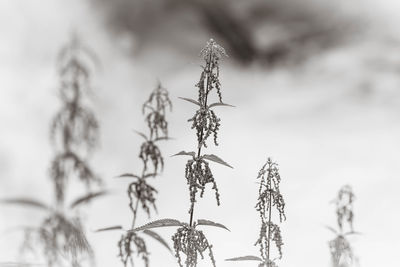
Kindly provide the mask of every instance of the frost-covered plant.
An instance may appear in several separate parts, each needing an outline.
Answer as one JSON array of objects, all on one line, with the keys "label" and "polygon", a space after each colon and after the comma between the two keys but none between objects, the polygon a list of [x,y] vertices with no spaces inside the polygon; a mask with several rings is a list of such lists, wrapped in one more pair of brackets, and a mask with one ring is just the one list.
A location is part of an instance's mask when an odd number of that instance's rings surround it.
[{"label": "frost-covered plant", "polygon": [[[152,91],[147,101],[143,104],[142,109],[148,129],[148,134],[137,132],[136,133],[145,139],[140,148],[139,158],[143,164],[142,171],[140,175],[129,173],[122,174],[118,177],[125,178],[130,178],[134,180],[128,185],[127,192],[129,199],[129,207],[132,213],[132,217],[131,230],[135,227],[137,216],[140,207],[150,218],[151,210],[157,211],[156,206],[156,198],[157,190],[148,183],[148,178],[154,177],[158,175],[162,172],[164,165],[164,160],[157,144],[161,141],[169,139],[168,132],[168,125],[166,117],[167,109],[172,110],[172,104],[169,98],[168,91],[159,83],[155,90]],[[118,243],[119,253],[119,257],[124,266],[135,266],[134,261],[135,255],[142,259],[144,266],[149,266],[149,252],[142,234],[132,231],[128,231],[122,235]],[[153,238],[161,243],[169,250],[170,249],[166,242],[155,232],[149,230],[142,233]],[[121,230],[122,226],[111,227],[100,229],[97,231],[116,230]]]},{"label": "frost-covered plant", "polygon": [[[276,267],[277,265],[275,261],[282,258],[282,250],[283,242],[279,225],[272,221],[272,211],[274,207],[279,216],[279,221],[281,222],[286,219],[285,212],[285,203],[279,187],[281,179],[279,172],[278,165],[269,158],[258,174],[257,179],[260,179],[259,194],[258,200],[256,206],[256,210],[260,213],[261,225],[259,235],[255,245],[259,245],[260,257],[256,256],[246,256],[227,259],[229,261],[258,261],[259,267]],[[274,243],[277,251],[278,257],[272,258],[272,243]]]},{"label": "frost-covered plant", "polygon": [[[133,230],[135,232],[148,230],[157,227],[174,226],[178,227],[177,231],[172,237],[176,257],[180,267],[196,267],[198,262],[199,257],[203,258],[205,250],[207,250],[213,266],[215,267],[216,263],[213,255],[212,246],[202,231],[197,228],[201,225],[210,225],[227,229],[225,226],[211,221],[200,219],[196,221],[193,219],[194,215],[195,206],[198,196],[203,197],[206,185],[210,183],[215,193],[218,206],[220,203],[220,197],[215,178],[210,168],[209,163],[214,162],[230,167],[230,165],[217,156],[212,154],[202,154],[202,148],[207,147],[208,138],[212,135],[214,139],[214,144],[218,145],[217,141],[218,133],[220,126],[220,119],[217,117],[213,108],[217,106],[231,106],[222,102],[221,85],[219,79],[219,67],[220,59],[226,55],[225,50],[212,39],[210,39],[206,46],[202,49],[200,55],[205,61],[199,81],[196,85],[198,89],[198,96],[197,100],[189,98],[180,98],[186,101],[195,104],[198,108],[194,115],[188,121],[192,123],[191,129],[195,129],[197,138],[197,152],[193,151],[189,152],[182,151],[174,155],[190,156],[185,168],[185,176],[189,189],[190,200],[189,217],[189,223],[185,223],[172,219],[163,219],[155,221]],[[219,101],[215,103],[209,104],[210,94],[214,90]]]},{"label": "frost-covered plant", "polygon": [[355,196],[352,189],[349,185],[344,185],[339,191],[337,197],[333,202],[335,203],[336,207],[337,225],[337,229],[330,227],[326,227],[331,231],[337,236],[329,242],[329,246],[331,255],[332,265],[334,267],[349,267],[354,265],[357,261],[350,243],[347,237],[358,233],[353,230],[353,221],[354,217],[353,208],[353,203],[355,199]]},{"label": "frost-covered plant", "polygon": [[[101,181],[94,173],[86,160],[95,147],[98,141],[98,123],[94,114],[84,104],[86,94],[91,90],[90,81],[91,70],[89,65],[96,60],[95,55],[78,40],[74,35],[72,39],[61,51],[58,60],[58,68],[60,81],[59,94],[62,104],[62,108],[56,115],[51,125],[51,138],[56,154],[51,164],[50,175],[54,187],[55,202],[49,205],[33,199],[21,198],[4,199],[3,203],[23,205],[41,209],[45,211],[46,215],[39,227],[25,227],[25,238],[22,248],[23,252],[27,249],[36,250],[40,248],[48,266],[67,266],[80,267],[83,260],[88,259],[93,263],[93,252],[86,238],[80,217],[76,211],[77,207],[87,203],[95,198],[104,195],[106,191],[90,192],[91,184],[97,184]],[[76,177],[85,184],[88,192],[83,196],[77,198],[67,206],[65,202],[68,181],[72,177]]]}]

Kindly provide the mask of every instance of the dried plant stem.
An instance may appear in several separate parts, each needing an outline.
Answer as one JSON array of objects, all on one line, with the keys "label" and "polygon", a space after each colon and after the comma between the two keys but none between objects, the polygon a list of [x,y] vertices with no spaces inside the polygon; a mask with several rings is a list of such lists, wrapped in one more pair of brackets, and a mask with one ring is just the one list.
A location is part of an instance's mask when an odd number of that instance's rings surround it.
[{"label": "dried plant stem", "polygon": [[[268,227],[268,231],[267,248],[267,262],[271,261],[270,256],[270,246],[272,230],[271,227]],[[269,210],[268,225],[271,225],[271,221],[272,205],[272,201],[269,201],[269,205],[268,208]],[[270,188],[268,188],[269,192],[269,199],[272,199],[272,189]]]},{"label": "dried plant stem", "polygon": [[[283,242],[279,225],[274,223],[272,220],[272,207],[276,209],[279,215],[279,221],[281,222],[286,219],[284,208],[285,208],[285,203],[279,187],[281,179],[277,165],[269,157],[267,161],[259,172],[257,178],[261,180],[259,190],[259,197],[256,206],[256,210],[260,213],[261,225],[258,239],[255,244],[260,246],[259,253],[260,251],[260,257],[251,255],[226,259],[229,261],[258,261],[258,267],[277,267],[275,260],[282,258],[282,250]],[[271,254],[272,254],[271,245],[275,244],[279,257],[272,259]]]},{"label": "dried plant stem", "polygon": [[[118,243],[119,252],[118,256],[125,267],[130,266],[136,266],[134,259],[135,254],[143,260],[144,266],[149,267],[149,257],[150,253],[147,249],[146,240],[142,237],[147,235],[159,242],[169,250],[170,249],[166,242],[156,233],[152,231],[144,232],[143,236],[133,231],[138,217],[139,209],[142,209],[150,217],[152,208],[157,213],[156,204],[156,194],[159,192],[147,182],[149,178],[158,176],[162,171],[164,166],[164,159],[158,146],[158,142],[168,140],[168,123],[166,119],[166,109],[169,107],[172,111],[172,104],[170,100],[168,91],[159,83],[142,106],[142,112],[145,117],[145,120],[148,127],[148,134],[136,131],[135,132],[144,139],[140,147],[139,158],[143,164],[140,174],[125,173],[119,176],[134,179],[128,186],[127,193],[129,200],[129,207],[132,214],[131,225],[131,229],[122,235]],[[113,230],[121,230],[123,226],[114,226],[101,229],[98,231]]]},{"label": "dried plant stem", "polygon": [[[206,93],[204,103],[200,103],[204,109],[205,108],[207,107],[208,97],[210,85],[210,76],[207,74],[206,83]],[[201,151],[204,134],[204,129],[202,129],[201,132],[200,138],[198,144],[198,150],[197,157],[198,159],[201,155]],[[206,67],[207,69],[207,73],[211,73],[211,68],[212,50],[212,46],[211,48],[211,52],[209,56],[209,60]],[[190,216],[190,220],[189,225],[192,226],[193,224],[194,207],[195,207],[193,203],[193,208],[191,209]]]},{"label": "dried plant stem", "polygon": [[[209,163],[214,162],[232,168],[229,164],[214,154],[202,154],[202,146],[207,147],[206,141],[212,134],[214,138],[214,144],[218,145],[217,140],[220,121],[212,108],[216,106],[232,106],[222,102],[221,88],[221,84],[219,80],[219,61],[223,56],[227,56],[223,47],[219,45],[211,38],[205,47],[201,50],[200,55],[206,62],[205,66],[202,69],[199,82],[195,85],[198,89],[198,100],[187,98],[180,98],[196,105],[198,108],[193,116],[187,121],[192,123],[191,128],[196,130],[197,144],[197,152],[193,151],[181,151],[173,156],[189,156],[190,158],[187,162],[185,168],[185,176],[189,189],[190,196],[189,223],[182,222],[175,219],[163,219],[154,221],[132,230],[132,233],[149,230],[155,228],[171,226],[178,227],[176,233],[172,236],[173,246],[178,263],[180,267],[196,267],[198,262],[199,257],[204,258],[205,251],[208,250],[208,254],[213,267],[217,266],[216,264],[211,245],[202,231],[196,227],[204,225],[219,227],[228,230],[224,225],[209,220],[201,219],[194,220],[194,209],[196,201],[196,196],[203,197],[204,192],[207,184],[212,184],[212,188],[215,192],[217,205],[220,205],[220,197],[215,178],[210,169]],[[208,95],[214,88],[219,100],[219,102],[208,105]]]},{"label": "dried plant stem", "polygon": [[135,207],[133,211],[133,217],[132,224],[131,228],[133,229],[135,226],[136,219],[137,217],[138,206],[139,204],[139,200],[137,200],[136,203]]}]

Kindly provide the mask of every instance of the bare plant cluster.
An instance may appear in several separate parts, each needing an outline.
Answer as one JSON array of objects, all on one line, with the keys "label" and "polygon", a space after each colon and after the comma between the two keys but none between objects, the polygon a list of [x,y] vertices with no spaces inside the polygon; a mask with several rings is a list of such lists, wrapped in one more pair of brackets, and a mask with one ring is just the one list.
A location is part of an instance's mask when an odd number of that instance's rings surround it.
[{"label": "bare plant cluster", "polygon": [[[155,90],[153,90],[149,97],[142,106],[142,110],[148,129],[148,134],[136,131],[136,133],[144,139],[138,156],[142,163],[142,169],[140,174],[125,173],[117,177],[122,178],[128,178],[134,180],[128,184],[127,193],[129,200],[129,207],[132,214],[132,222],[129,229],[135,228],[137,218],[139,209],[143,210],[150,219],[151,211],[157,212],[156,201],[157,190],[153,186],[148,183],[148,180],[157,176],[163,171],[164,165],[164,159],[158,146],[159,142],[164,141],[169,139],[168,132],[167,111],[172,109],[172,103],[169,97],[168,91],[159,83]],[[130,266],[135,266],[133,257],[137,256],[141,258],[145,266],[149,266],[149,253],[144,236],[150,237],[161,243],[170,251],[168,244],[153,230],[148,229],[140,233],[133,231],[126,231],[121,237],[118,243],[119,252],[118,256],[125,267]],[[123,230],[122,226],[114,226],[97,230],[99,231],[116,230]]]},{"label": "bare plant cluster", "polygon": [[[84,105],[85,96],[91,89],[91,71],[90,66],[95,60],[95,55],[74,36],[71,40],[60,52],[58,59],[58,71],[60,80],[59,89],[59,96],[63,106],[57,113],[51,125],[51,139],[56,152],[50,168],[50,177],[53,185],[55,198],[53,203],[47,204],[35,199],[21,198],[6,199],[2,201],[9,204],[24,205],[39,209],[46,213],[40,226],[28,226],[24,228],[25,238],[22,248],[22,252],[41,250],[44,259],[49,267],[60,266],[68,266],[79,267],[86,259],[93,264],[93,250],[86,237],[83,226],[82,220],[77,210],[81,206],[98,197],[104,195],[105,191],[90,191],[93,185],[99,186],[100,180],[89,165],[88,158],[98,142],[98,122],[92,111]],[[65,203],[67,193],[68,181],[73,178],[84,184],[87,190],[86,194],[78,197],[68,204]]]},{"label": "bare plant cluster", "polygon": [[[116,177],[130,181],[126,189],[131,220],[128,227],[118,225],[99,229],[97,232],[116,230],[122,232],[117,245],[119,259],[124,267],[150,266],[150,251],[146,238],[154,239],[175,255],[179,267],[196,267],[201,260],[208,256],[210,262],[213,267],[217,265],[211,240],[202,230],[202,226],[211,226],[228,230],[226,226],[208,219],[195,218],[196,204],[209,188],[213,191],[217,206],[221,204],[221,193],[211,167],[214,163],[233,168],[217,155],[204,153],[210,144],[218,147],[221,122],[216,110],[221,107],[234,107],[223,101],[220,77],[220,62],[227,55],[223,47],[210,39],[200,53],[200,57],[204,62],[199,80],[195,85],[197,89],[197,98],[179,97],[183,100],[193,105],[196,109],[188,121],[196,137],[195,151],[182,151],[174,155],[188,157],[182,173],[188,188],[188,220],[184,222],[170,218],[153,220],[141,226],[136,226],[140,211],[150,219],[157,211],[156,203],[158,191],[151,181],[162,173],[164,168],[164,157],[159,146],[162,141],[169,140],[167,113],[173,109],[168,90],[159,83],[141,107],[147,131],[134,131],[143,139],[138,155],[142,168],[135,173],[124,173]],[[92,191],[92,188],[101,186],[101,181],[88,163],[88,159],[98,144],[99,129],[98,122],[93,112],[89,109],[85,96],[91,92],[91,66],[97,61],[96,56],[76,38],[72,38],[71,42],[61,50],[58,60],[59,83],[59,96],[62,106],[51,123],[51,138],[55,153],[50,170],[50,176],[54,191],[54,202],[50,205],[34,199],[24,198],[2,199],[1,203],[24,205],[36,208],[46,213],[40,226],[25,228],[25,237],[22,250],[36,250],[38,244],[48,267],[63,266],[81,267],[87,261],[94,265],[94,252],[86,237],[81,216],[76,210],[93,199],[106,194],[104,190]],[[250,255],[227,259],[227,261],[252,261],[257,263],[259,267],[276,267],[283,254],[283,241],[280,224],[286,220],[285,201],[280,189],[281,179],[277,163],[268,158],[257,175],[259,185],[255,208],[259,215],[260,221],[259,234],[254,245],[258,247],[259,256]],[[337,229],[328,227],[336,236],[329,243],[333,267],[351,267],[356,261],[348,236],[356,234],[353,228],[353,204],[355,197],[350,186],[343,186],[335,200],[337,220]],[[76,179],[86,188],[86,193],[67,204],[68,183],[72,179]],[[172,247],[153,229],[163,227],[176,227],[176,232],[171,236]]]}]

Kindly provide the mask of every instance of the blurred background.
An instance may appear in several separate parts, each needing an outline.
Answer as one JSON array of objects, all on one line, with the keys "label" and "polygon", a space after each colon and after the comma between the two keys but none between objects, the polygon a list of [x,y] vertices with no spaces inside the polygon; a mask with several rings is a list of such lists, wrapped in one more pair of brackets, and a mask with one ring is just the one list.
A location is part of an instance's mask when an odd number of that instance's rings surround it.
[{"label": "blurred background", "polygon": [[[356,195],[354,227],[363,234],[351,239],[361,267],[397,266],[399,261],[397,256],[400,218],[399,210],[400,140],[400,39],[399,18],[400,2],[392,0],[341,0],[333,1],[311,0],[217,0],[66,0],[0,0],[0,197],[28,196],[50,202],[53,197],[48,171],[53,152],[49,139],[50,122],[60,105],[57,95],[58,79],[55,61],[59,50],[75,32],[97,55],[100,62],[93,76],[94,91],[89,100],[100,122],[101,146],[93,155],[92,166],[100,174],[111,194],[91,204],[84,213],[89,238],[95,249],[97,267],[120,266],[117,244],[120,234],[116,232],[93,233],[98,228],[119,224],[129,227],[130,216],[125,189],[128,182],[113,179],[117,174],[140,171],[137,155],[142,140],[131,131],[146,129],[140,107],[159,80],[170,92],[174,108],[169,116],[171,141],[160,146],[165,158],[165,173],[152,183],[158,188],[158,215],[152,218],[175,218],[188,221],[188,194],[184,173],[185,159],[168,157],[182,150],[194,150],[196,143],[195,133],[187,122],[194,112],[193,106],[178,99],[178,97],[195,97],[202,61],[197,55],[210,37],[225,47],[229,57],[221,63],[220,76],[224,100],[237,108],[218,110],[222,123],[219,147],[210,147],[206,152],[215,153],[234,166],[233,170],[213,165],[221,196],[221,206],[217,207],[211,191],[207,191],[196,212],[196,217],[213,220],[227,225],[231,232],[211,228],[206,231],[214,249],[218,266],[251,266],[247,263],[229,263],[223,259],[259,253],[253,245],[258,237],[259,218],[254,208],[257,198],[256,175],[269,156],[279,163],[282,178],[281,189],[287,203],[287,220],[281,226],[284,243],[283,257],[278,266],[328,267],[330,263],[328,241],[334,237],[324,226],[336,224],[334,206],[330,203],[342,185],[351,184]],[[23,235],[15,227],[40,223],[42,214],[38,211],[12,206],[0,206],[0,262],[16,262]],[[149,241],[152,266],[177,266],[174,257],[159,245]],[[175,230],[167,228],[157,231],[168,240]],[[144,214],[139,220],[140,225],[149,221]],[[210,266],[207,258],[198,266]],[[33,262],[43,264],[39,255]]]}]

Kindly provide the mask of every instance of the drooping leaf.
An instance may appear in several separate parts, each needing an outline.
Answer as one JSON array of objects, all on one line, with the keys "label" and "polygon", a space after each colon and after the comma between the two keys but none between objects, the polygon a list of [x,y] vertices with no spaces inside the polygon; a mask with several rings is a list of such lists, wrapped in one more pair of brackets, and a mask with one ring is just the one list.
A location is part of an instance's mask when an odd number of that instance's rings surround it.
[{"label": "drooping leaf", "polygon": [[159,235],[155,232],[150,230],[144,230],[143,233],[148,235],[153,238],[159,242],[171,252],[172,252],[172,251],[167,242]]},{"label": "drooping leaf", "polygon": [[207,160],[208,160],[224,165],[228,167],[233,168],[232,166],[231,166],[223,160],[217,156],[212,154],[206,154],[202,156],[204,157],[203,158]]},{"label": "drooping leaf", "polygon": [[46,205],[46,204],[36,200],[27,198],[13,198],[11,199],[0,199],[0,203],[7,204],[14,204],[18,205],[27,206],[38,208],[45,210],[50,210],[50,207]]},{"label": "drooping leaf", "polygon": [[190,152],[188,152],[182,151],[178,153],[171,156],[185,155],[188,156],[192,156],[194,158],[196,155],[196,153],[192,151]]},{"label": "drooping leaf", "polygon": [[238,257],[234,258],[226,259],[226,261],[262,261],[262,259],[256,256],[252,256],[250,255],[248,256]]},{"label": "drooping leaf", "polygon": [[108,231],[117,230],[121,230],[123,229],[122,226],[114,226],[110,227],[102,228],[96,230],[95,232],[101,232]]},{"label": "drooping leaf", "polygon": [[178,97],[181,99],[187,101],[196,105],[201,106],[201,104],[197,101],[193,99],[188,98]]},{"label": "drooping leaf", "polygon": [[87,203],[94,199],[95,198],[106,195],[108,192],[103,190],[103,191],[96,192],[92,192],[85,195],[77,199],[73,202],[71,203],[70,208],[72,209],[82,204]]},{"label": "drooping leaf", "polygon": [[209,108],[217,106],[221,106],[236,107],[234,106],[229,104],[217,102],[218,103],[214,103],[210,105],[209,104]]},{"label": "drooping leaf", "polygon": [[144,175],[143,178],[153,177],[157,176],[157,173],[151,173]]},{"label": "drooping leaf", "polygon": [[0,262],[0,267],[35,267],[44,266],[44,264],[36,263],[19,262]]},{"label": "drooping leaf", "polygon": [[343,234],[344,235],[346,236],[351,235],[363,235],[361,234],[363,233],[354,231],[350,231]]},{"label": "drooping leaf", "polygon": [[328,226],[325,226],[326,228],[335,234],[338,234],[337,230],[332,227]]},{"label": "drooping leaf", "polygon": [[230,231],[227,227],[222,224],[218,223],[208,220],[203,219],[199,219],[197,222],[197,225],[203,225],[219,227],[227,230]]},{"label": "drooping leaf", "polygon": [[140,177],[137,175],[136,175],[129,173],[124,173],[126,174],[122,174],[114,178],[136,178],[140,179],[142,177]]},{"label": "drooping leaf", "polygon": [[142,137],[147,141],[148,139],[148,137],[143,133],[135,130],[133,131]]},{"label": "drooping leaf", "polygon": [[165,136],[161,137],[158,137],[153,140],[155,142],[165,140],[169,140],[173,139],[173,138]]},{"label": "drooping leaf", "polygon": [[131,230],[129,230],[129,232],[132,231],[136,232],[139,231],[147,230],[155,228],[164,227],[178,226],[182,226],[184,224],[179,221],[174,219],[160,219],[146,224],[144,225]]}]

